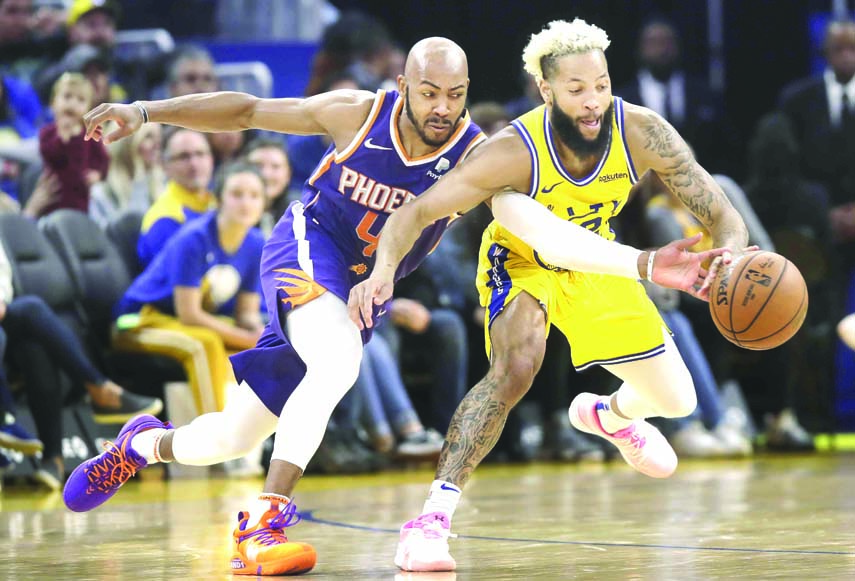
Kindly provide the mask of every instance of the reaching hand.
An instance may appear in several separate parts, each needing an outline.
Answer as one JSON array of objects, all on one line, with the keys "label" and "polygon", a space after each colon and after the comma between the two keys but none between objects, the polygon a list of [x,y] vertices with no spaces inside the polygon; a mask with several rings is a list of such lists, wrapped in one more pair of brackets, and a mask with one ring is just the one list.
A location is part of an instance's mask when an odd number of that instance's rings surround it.
[{"label": "reaching hand", "polygon": [[[708,301],[710,285],[722,264],[727,265],[732,261],[732,250],[728,248],[717,248],[701,252],[689,252],[687,249],[699,242],[703,234],[699,233],[693,237],[672,242],[656,251],[653,267],[652,282],[665,287],[681,290],[702,300]],[[713,260],[709,270],[703,268],[702,264],[709,260]],[[756,247],[744,248],[745,252],[758,249]]]},{"label": "reaching hand", "polygon": [[388,280],[381,280],[370,276],[368,279],[358,284],[351,289],[348,300],[348,310],[350,317],[360,330],[373,327],[373,305],[380,305],[392,298],[394,283]]},{"label": "reaching hand", "polygon": [[[83,120],[85,124],[85,140],[102,141],[107,144],[117,141],[132,134],[142,126],[144,120],[142,113],[138,107],[134,105],[103,103],[84,115]],[[113,121],[120,127],[106,136],[102,136],[104,124],[109,121]]]}]

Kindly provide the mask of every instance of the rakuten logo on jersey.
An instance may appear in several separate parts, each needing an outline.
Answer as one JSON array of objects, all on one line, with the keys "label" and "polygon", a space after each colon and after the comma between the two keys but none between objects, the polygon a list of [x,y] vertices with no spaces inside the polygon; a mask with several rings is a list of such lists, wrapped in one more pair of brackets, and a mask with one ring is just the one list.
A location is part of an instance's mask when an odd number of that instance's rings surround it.
[{"label": "rakuten logo on jersey", "polygon": [[376,181],[345,166],[341,166],[341,175],[338,190],[342,195],[349,196],[352,201],[377,211],[391,213],[402,204],[408,202],[417,196],[407,190],[399,188],[394,188]]}]

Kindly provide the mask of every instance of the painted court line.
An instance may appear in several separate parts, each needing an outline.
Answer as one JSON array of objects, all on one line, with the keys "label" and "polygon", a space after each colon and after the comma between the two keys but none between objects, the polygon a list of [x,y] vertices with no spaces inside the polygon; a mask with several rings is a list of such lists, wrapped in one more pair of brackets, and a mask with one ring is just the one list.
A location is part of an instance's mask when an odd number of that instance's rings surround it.
[{"label": "painted court line", "polygon": [[[708,547],[658,544],[606,542],[568,541],[548,539],[513,538],[470,535],[457,535],[459,539],[524,543],[588,546],[618,548],[622,547],[677,550],[731,552],[762,554],[822,555],[836,555],[855,556],[855,552],[847,551],[813,550],[783,549],[749,548],[719,547]],[[304,521],[329,526],[369,532],[398,534],[399,530],[348,523],[323,519],[314,516],[313,511],[298,512]]]}]

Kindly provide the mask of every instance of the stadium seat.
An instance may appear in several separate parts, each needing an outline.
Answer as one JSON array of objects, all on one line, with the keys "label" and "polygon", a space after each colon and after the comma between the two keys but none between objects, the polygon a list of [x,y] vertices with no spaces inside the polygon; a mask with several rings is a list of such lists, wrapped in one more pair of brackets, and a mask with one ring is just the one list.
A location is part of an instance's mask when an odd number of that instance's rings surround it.
[{"label": "stadium seat", "polygon": [[128,62],[143,62],[156,60],[172,52],[175,46],[174,39],[167,30],[160,28],[148,29],[124,30],[116,32],[116,40],[114,48],[114,55],[118,60]]},{"label": "stadium seat", "polygon": [[261,98],[269,98],[273,96],[273,77],[269,68],[265,63],[258,61],[248,62],[220,63],[215,65],[214,69],[222,90],[245,92]]},{"label": "stadium seat", "polygon": [[143,212],[127,211],[116,218],[107,225],[106,234],[121,257],[129,275],[134,278],[142,271],[137,252],[137,244],[143,219]]},{"label": "stadium seat", "polygon": [[89,216],[78,211],[65,209],[54,212],[40,220],[39,225],[59,253],[67,267],[83,310],[112,378],[121,384],[132,387],[133,391],[161,396],[164,382],[184,380],[186,376],[181,365],[173,359],[158,355],[115,351],[110,348],[110,337],[112,326],[112,309],[132,281],[123,260],[106,235]]}]

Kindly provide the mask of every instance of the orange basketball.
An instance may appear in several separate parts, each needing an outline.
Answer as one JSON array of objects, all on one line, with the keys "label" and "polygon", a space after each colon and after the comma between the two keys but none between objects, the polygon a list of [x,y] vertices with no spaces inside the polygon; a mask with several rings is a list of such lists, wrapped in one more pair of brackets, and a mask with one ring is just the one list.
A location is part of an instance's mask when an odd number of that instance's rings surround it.
[{"label": "orange basketball", "polygon": [[743,348],[754,350],[765,350],[779,346],[791,338],[800,328],[805,318],[808,306],[808,294],[805,282],[800,272],[794,264],[781,255],[766,251],[755,251],[736,257],[728,267],[721,270],[712,284],[709,300],[710,312],[716,326],[725,338]]}]

